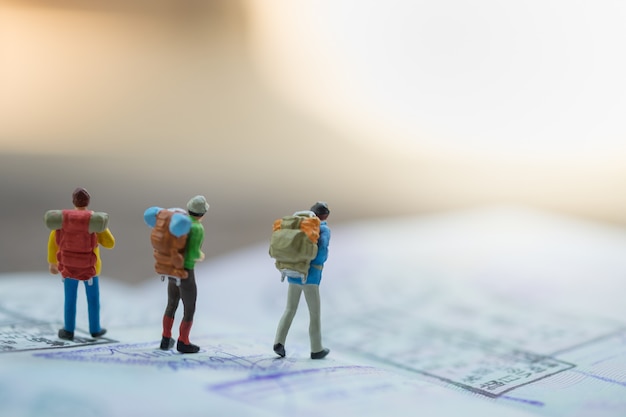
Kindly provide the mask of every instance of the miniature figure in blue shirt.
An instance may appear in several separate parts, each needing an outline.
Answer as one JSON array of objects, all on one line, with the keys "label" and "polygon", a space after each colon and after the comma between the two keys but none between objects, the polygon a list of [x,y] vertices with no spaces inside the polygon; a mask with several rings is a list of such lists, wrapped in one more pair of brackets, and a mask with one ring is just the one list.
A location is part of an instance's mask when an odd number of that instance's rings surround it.
[{"label": "miniature figure in blue shirt", "polygon": [[296,313],[301,295],[304,291],[305,298],[309,311],[310,318],[309,333],[312,359],[321,359],[328,355],[329,349],[323,347],[321,333],[321,316],[319,287],[322,277],[322,270],[328,256],[328,249],[330,238],[330,229],[327,224],[326,220],[330,212],[326,203],[318,202],[311,207],[311,211],[321,220],[320,227],[320,235],[317,243],[318,247],[317,255],[311,262],[306,279],[305,285],[300,278],[288,278],[289,285],[286,308],[280,320],[277,330],[273,348],[276,354],[282,357],[286,355],[284,346],[289,329]]}]

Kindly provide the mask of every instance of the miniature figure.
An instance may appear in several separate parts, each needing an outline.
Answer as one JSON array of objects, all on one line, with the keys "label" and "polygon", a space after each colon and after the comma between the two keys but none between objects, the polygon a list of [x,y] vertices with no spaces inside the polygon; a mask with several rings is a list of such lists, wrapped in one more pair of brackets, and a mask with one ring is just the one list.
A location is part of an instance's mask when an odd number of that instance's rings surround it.
[{"label": "miniature figure", "polygon": [[188,341],[195,311],[197,292],[194,269],[196,261],[203,261],[205,256],[201,249],[204,238],[204,230],[201,221],[210,207],[204,196],[197,195],[188,201],[187,211],[180,209],[164,209],[157,207],[151,207],[144,212],[144,219],[147,225],[152,228],[151,237],[151,242],[154,249],[155,265],[155,270],[163,279],[168,278],[168,300],[162,322],[163,329],[160,349],[167,350],[173,348],[174,344],[172,333],[175,313],[182,298],[184,311],[179,330],[179,337],[177,343],[177,350],[181,353],[197,353],[200,347]]},{"label": "miniature figure", "polygon": [[[276,259],[276,266],[281,272],[281,280],[287,277],[289,283],[286,308],[280,320],[276,334],[273,349],[275,353],[281,357],[285,357],[285,343],[288,332],[297,309],[302,292],[304,293],[310,316],[309,332],[311,352],[311,359],[321,359],[328,355],[329,349],[322,347],[319,285],[321,281],[323,266],[328,256],[328,249],[330,238],[330,230],[326,221],[330,212],[327,204],[323,202],[317,202],[309,209],[315,217],[313,222],[308,221],[306,212],[299,212],[276,221],[270,247],[270,256]],[[299,240],[301,244],[294,244],[300,248],[294,250],[301,253],[290,261],[290,255],[280,256],[279,252],[287,253],[291,250],[284,250],[285,242],[278,231],[281,227],[301,229],[302,233],[294,233],[303,237],[294,239]],[[306,248],[311,242],[316,243],[311,251]],[[285,235],[293,234],[291,229]],[[319,223],[319,233],[317,228]]]},{"label": "miniature figure", "polygon": [[83,188],[75,188],[72,197],[74,209],[60,210],[49,210],[44,217],[44,222],[51,231],[48,241],[48,256],[49,270],[51,274],[61,274],[64,285],[65,300],[64,305],[64,327],[57,332],[60,339],[73,340],[75,328],[77,295],[78,286],[80,281],[85,283],[88,311],[90,335],[95,338],[103,336],[107,330],[100,325],[99,276],[101,268],[101,260],[99,252],[99,245],[111,250],[115,244],[115,240],[108,227],[108,213],[94,212],[87,209],[90,202],[90,194]]}]

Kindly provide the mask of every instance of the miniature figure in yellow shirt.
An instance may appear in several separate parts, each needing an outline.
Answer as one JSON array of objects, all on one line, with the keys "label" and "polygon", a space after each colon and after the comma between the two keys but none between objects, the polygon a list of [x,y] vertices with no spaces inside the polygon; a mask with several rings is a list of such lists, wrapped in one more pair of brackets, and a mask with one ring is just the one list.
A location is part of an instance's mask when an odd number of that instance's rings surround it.
[{"label": "miniature figure in yellow shirt", "polygon": [[[92,337],[99,337],[105,334],[107,330],[100,327],[99,278],[101,263],[99,245],[109,249],[114,247],[115,240],[110,230],[106,227],[97,232],[90,232],[90,226],[89,222],[94,212],[87,210],[90,199],[88,192],[82,188],[77,188],[73,194],[74,209],[54,213],[63,218],[63,226],[50,232],[48,243],[48,260],[50,273],[63,275],[65,297],[64,312],[64,328],[60,329],[58,335],[60,339],[72,340],[74,336],[76,317],[76,303],[79,281],[83,281],[85,285],[88,306],[89,328]],[[104,213],[98,213],[105,216],[108,222],[108,216]]]}]

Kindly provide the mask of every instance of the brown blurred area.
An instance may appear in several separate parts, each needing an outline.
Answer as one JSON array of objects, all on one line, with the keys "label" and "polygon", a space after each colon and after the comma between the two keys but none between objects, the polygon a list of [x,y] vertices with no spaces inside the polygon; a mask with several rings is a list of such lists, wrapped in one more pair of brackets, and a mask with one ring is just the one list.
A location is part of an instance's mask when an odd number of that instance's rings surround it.
[{"label": "brown blurred area", "polygon": [[329,201],[333,225],[355,220],[441,211],[493,203],[524,204],[620,224],[626,222],[624,195],[625,169],[615,164],[536,161],[490,161],[474,156],[415,153],[391,153],[364,146],[295,107],[276,94],[257,71],[250,49],[249,14],[245,1],[155,0],[113,1],[45,0],[16,1],[0,0],[0,222],[1,230],[0,272],[47,271],[46,254],[47,231],[42,220],[45,210],[70,207],[72,189],[81,185],[92,193],[91,209],[110,213],[110,227],[118,242],[115,249],[103,252],[103,275],[134,284],[154,276],[148,227],[143,223],[142,213],[148,206],[182,207],[192,195],[204,194],[212,207],[204,220],[206,235],[204,251],[209,259],[267,239],[274,218],[308,207],[317,200]]},{"label": "brown blurred area", "polygon": [[0,210],[3,233],[0,272],[46,270],[46,231],[41,217],[47,209],[71,207],[71,193],[76,186],[86,187],[92,195],[91,208],[110,213],[110,226],[118,242],[113,251],[103,251],[103,275],[134,283],[153,276],[149,231],[141,216],[148,206],[183,207],[192,195],[204,194],[212,206],[204,221],[206,236],[204,251],[210,258],[267,238],[274,218],[308,207],[317,200],[329,201],[335,222],[395,212],[409,212],[411,207],[396,203],[377,156],[347,145],[342,138],[289,107],[271,94],[257,77],[245,47],[245,15],[238,1],[134,1],[92,2],[68,1],[4,2],[0,17],[4,36],[25,36],[21,39],[4,39],[0,73],[3,93],[0,97]]}]

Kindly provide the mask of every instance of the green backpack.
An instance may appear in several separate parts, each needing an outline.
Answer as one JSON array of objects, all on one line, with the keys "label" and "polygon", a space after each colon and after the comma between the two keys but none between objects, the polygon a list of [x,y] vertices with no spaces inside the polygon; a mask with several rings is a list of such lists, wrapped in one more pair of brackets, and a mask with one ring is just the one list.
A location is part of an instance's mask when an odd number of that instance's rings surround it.
[{"label": "green backpack", "polygon": [[287,277],[300,278],[305,284],[311,260],[315,258],[318,249],[317,242],[319,238],[320,228],[320,220],[312,211],[297,212],[290,216],[286,216],[276,220],[273,226],[273,231],[270,241],[269,254],[275,261],[275,266],[281,273],[281,282]]}]

